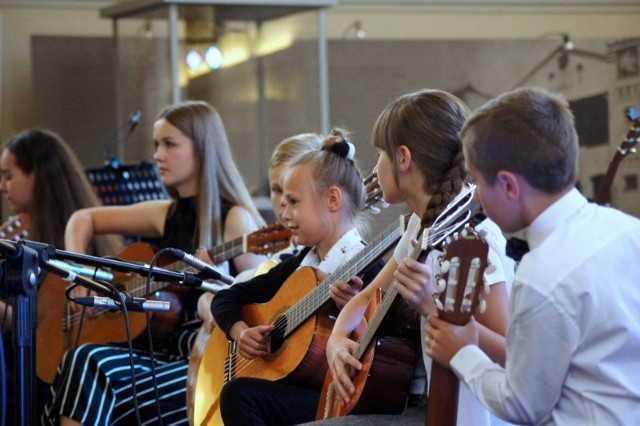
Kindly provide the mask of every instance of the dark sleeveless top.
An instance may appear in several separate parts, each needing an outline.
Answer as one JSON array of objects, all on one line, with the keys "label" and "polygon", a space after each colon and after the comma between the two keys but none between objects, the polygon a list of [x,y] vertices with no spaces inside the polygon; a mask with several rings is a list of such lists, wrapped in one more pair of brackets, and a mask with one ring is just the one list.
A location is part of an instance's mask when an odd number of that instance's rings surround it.
[{"label": "dark sleeveless top", "polygon": [[[186,198],[177,198],[169,209],[165,222],[163,237],[157,241],[158,248],[177,248],[187,253],[194,254],[198,246],[198,210],[196,197],[188,197]],[[197,317],[197,302],[203,290],[192,288],[182,294],[180,300],[181,305],[180,322],[174,334],[175,339],[171,341],[168,348],[173,355],[179,358],[187,356],[191,343],[202,321]],[[221,226],[223,230],[228,211],[234,206],[229,202],[221,199],[221,213],[222,221]],[[230,273],[235,276],[237,271],[231,260],[229,266]]]}]

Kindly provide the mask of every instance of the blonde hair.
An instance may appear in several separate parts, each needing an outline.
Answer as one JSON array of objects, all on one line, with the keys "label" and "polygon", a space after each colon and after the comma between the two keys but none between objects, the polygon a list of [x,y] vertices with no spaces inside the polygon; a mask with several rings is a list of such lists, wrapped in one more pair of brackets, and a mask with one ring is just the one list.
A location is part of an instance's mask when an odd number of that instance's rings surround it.
[{"label": "blonde hair", "polygon": [[320,148],[297,156],[290,162],[290,168],[305,164],[313,164],[314,168],[310,184],[315,194],[322,194],[334,185],[340,187],[346,195],[348,216],[354,221],[364,209],[366,192],[360,171],[353,158],[349,158],[348,153],[340,148],[350,144],[347,132],[335,127],[324,140]]},{"label": "blonde hair", "polygon": [[302,153],[318,149],[322,143],[323,137],[315,133],[305,133],[301,134],[295,135],[281,141],[276,147],[269,161],[269,168],[271,168],[285,164],[298,155]]}]

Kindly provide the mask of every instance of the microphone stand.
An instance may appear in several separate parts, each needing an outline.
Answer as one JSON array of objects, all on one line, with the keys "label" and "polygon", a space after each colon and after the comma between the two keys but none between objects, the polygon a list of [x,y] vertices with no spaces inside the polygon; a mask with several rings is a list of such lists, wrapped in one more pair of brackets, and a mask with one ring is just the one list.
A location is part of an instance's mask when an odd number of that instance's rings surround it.
[{"label": "microphone stand", "polygon": [[[151,277],[161,281],[173,282],[181,286],[194,287],[200,287],[205,278],[200,275],[187,272],[183,272],[173,271],[155,267],[137,262],[128,262],[120,260],[86,255],[57,249],[52,245],[29,240],[23,240],[23,243],[27,246],[47,253],[47,259],[54,259],[67,260],[83,264],[101,268],[108,268],[118,271],[128,273],[134,273],[142,276],[146,276],[150,274]],[[46,268],[51,269],[47,264]]]},{"label": "microphone stand", "polygon": [[63,259],[98,267],[106,267],[123,272],[131,272],[165,281],[175,282],[180,285],[199,287],[205,279],[201,276],[187,272],[176,272],[154,267],[140,263],[134,263],[80,254],[56,249],[53,245],[27,240],[23,240],[17,243],[8,240],[0,239],[0,254],[6,258],[4,277],[4,285],[9,295],[15,296],[13,308],[13,339],[15,359],[14,363],[15,375],[14,387],[16,399],[16,424],[28,426],[37,424],[36,414],[35,335],[37,323],[37,287],[47,273],[41,274],[42,270],[51,271],[67,279],[71,274],[74,281],[96,292],[112,298],[118,303],[125,303],[127,295],[113,290],[107,286],[72,273],[49,262],[48,259]]},{"label": "microphone stand", "polygon": [[15,376],[14,387],[16,402],[15,420],[17,425],[36,425],[36,392],[35,369],[35,331],[37,323],[37,307],[36,292],[39,281],[38,266],[38,254],[34,249],[0,240],[0,253],[6,257],[4,283],[9,294],[14,296],[13,315],[14,372]]}]

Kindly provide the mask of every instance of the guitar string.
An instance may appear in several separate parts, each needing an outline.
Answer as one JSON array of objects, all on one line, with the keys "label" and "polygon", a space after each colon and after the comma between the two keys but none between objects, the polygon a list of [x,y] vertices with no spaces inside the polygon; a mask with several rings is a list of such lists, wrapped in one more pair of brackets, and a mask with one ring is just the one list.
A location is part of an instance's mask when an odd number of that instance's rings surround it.
[{"label": "guitar string", "polygon": [[[233,367],[233,372],[236,376],[240,374],[244,374],[253,364],[261,361],[260,358],[252,360],[248,360],[242,357],[239,361],[235,353],[231,360]],[[466,217],[463,221],[459,221],[444,228],[446,229],[437,230],[428,236],[427,239],[430,243],[436,241],[457,229],[468,219]],[[274,322],[274,326],[276,327],[272,333],[277,339],[283,339],[286,333],[286,324],[287,326],[286,316],[290,314],[287,312],[286,314],[281,316]],[[315,298],[318,293],[315,291],[329,280],[325,280],[325,282],[320,285],[309,294],[303,298],[302,303],[299,303],[289,310],[290,311],[299,306],[303,306],[302,311]],[[416,251],[415,258],[417,258],[422,250],[418,247],[416,247]],[[296,311],[293,312],[295,318]],[[456,204],[454,207],[458,207]],[[392,288],[395,288],[395,284]]]},{"label": "guitar string", "polygon": [[[467,191],[454,199],[451,204],[439,217],[434,223],[433,227],[435,231],[427,237],[427,241],[431,236],[431,242],[436,241],[442,241],[438,238],[444,237],[464,225],[464,223],[477,213],[474,209],[479,209],[478,205],[470,205],[475,187],[471,187],[469,191]],[[260,358],[252,360],[248,360],[241,356],[239,361],[237,351],[226,357],[225,364],[225,382],[239,375],[239,373],[244,373],[252,364],[257,362]],[[452,220],[456,221],[445,226],[441,230],[439,226],[439,218]],[[466,216],[461,218],[459,216]]]},{"label": "guitar string", "polygon": [[[208,252],[216,264],[229,260],[238,255],[244,253],[243,240],[242,236],[212,248]],[[146,280],[140,277],[136,277],[121,284],[133,297],[145,295],[146,290]],[[61,319],[63,329],[67,330],[80,323],[82,312],[76,312],[69,316],[65,316]],[[99,307],[94,309],[89,318],[92,319],[111,310],[108,308]],[[275,242],[273,246],[266,245],[263,241],[260,246],[266,252],[283,248]],[[170,283],[162,282],[154,282],[153,292],[158,291],[170,285]],[[183,272],[188,268],[176,268],[180,261],[172,263],[164,268],[165,269]],[[284,241],[287,237],[287,233],[277,230],[277,236]],[[272,229],[265,229],[253,234],[262,234],[266,231],[270,232]],[[270,225],[264,228],[277,228],[281,225]],[[134,287],[129,289],[132,284]]]},{"label": "guitar string", "polygon": [[[395,241],[399,238],[401,233],[397,224],[393,224],[373,241],[368,250],[358,253],[348,263],[341,265],[337,271],[317,286],[298,303],[274,321],[274,329],[271,333],[272,339],[280,340],[297,328],[299,323],[306,321],[320,306],[330,299],[329,289],[332,284],[340,280],[345,280],[359,272],[381,254]],[[231,360],[234,375],[239,376],[244,374],[251,368],[253,364],[261,362],[260,358],[249,360],[243,357],[237,358],[235,353]]]}]

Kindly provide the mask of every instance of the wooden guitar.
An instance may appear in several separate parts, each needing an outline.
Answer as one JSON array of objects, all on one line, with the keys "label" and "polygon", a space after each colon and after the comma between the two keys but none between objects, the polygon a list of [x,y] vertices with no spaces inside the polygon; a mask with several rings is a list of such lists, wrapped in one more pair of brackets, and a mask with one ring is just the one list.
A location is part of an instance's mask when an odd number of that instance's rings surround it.
[{"label": "wooden guitar", "polygon": [[0,239],[14,240],[26,239],[29,235],[31,224],[29,216],[24,213],[15,215],[8,218],[7,221],[0,226]]},{"label": "wooden guitar", "polygon": [[597,204],[604,205],[610,203],[610,189],[620,164],[627,155],[636,151],[636,145],[640,140],[640,114],[635,108],[629,108],[627,112],[628,119],[632,122],[630,129],[626,135],[611,161],[608,168],[599,190],[596,200]]},{"label": "wooden guitar", "polygon": [[[127,340],[126,330],[122,326],[123,312],[99,308],[84,312],[72,313],[65,296],[66,282],[56,275],[49,274],[40,287],[38,293],[38,326],[36,332],[36,372],[39,379],[52,384],[58,366],[66,350],[78,344],[89,343],[123,342]],[[209,249],[208,253],[217,264],[244,253],[264,254],[283,249],[290,244],[291,232],[277,223]],[[170,286],[178,290],[183,289],[169,283],[152,281],[151,286],[151,294],[155,294],[157,299],[169,301],[171,308],[168,312],[154,313],[151,330],[155,347],[162,347],[169,339],[179,320],[180,310],[180,303],[178,295],[162,290]],[[146,278],[116,272],[114,282],[117,287],[135,297],[142,297],[146,295]],[[134,262],[148,262],[153,258],[154,252],[147,244],[137,243],[125,249],[119,256],[123,259]],[[132,338],[140,336],[147,326],[145,313],[128,312]],[[186,265],[179,260],[162,267],[171,270],[183,270]]]},{"label": "wooden guitar", "polygon": [[[198,371],[207,345],[211,336],[212,331],[208,330],[203,322],[197,333],[190,351],[188,365],[186,396],[187,413],[190,426],[192,426],[194,418],[195,395],[198,377]],[[254,277],[268,272],[271,268],[277,265],[280,261],[271,258],[259,266],[254,273]]]},{"label": "wooden guitar", "polygon": [[320,389],[326,369],[325,348],[338,310],[330,301],[330,286],[340,281],[346,281],[365,270],[398,241],[402,233],[403,225],[392,224],[368,245],[319,284],[315,268],[301,267],[285,281],[275,296],[266,304],[245,305],[242,310],[243,318],[249,326],[273,323],[275,330],[270,334],[269,355],[252,360],[245,359],[236,353],[235,343],[227,341],[225,334],[219,328],[215,328],[208,343],[200,365],[195,395],[194,425],[222,424],[219,410],[220,396],[223,385],[235,377],[250,377],[271,380],[285,379],[291,383],[304,383],[305,387]]},{"label": "wooden guitar", "polygon": [[[469,321],[479,303],[480,288],[484,286],[484,272],[487,267],[488,243],[471,228],[467,227],[462,232],[454,234],[446,244],[443,256],[439,259],[440,273],[436,275],[437,291],[434,295],[439,318],[456,325],[464,325]],[[452,370],[434,362],[432,366],[429,384],[429,402],[425,422],[425,426],[455,426],[457,421],[457,410],[459,383],[458,378]],[[480,310],[484,312],[484,301],[480,305]]]},{"label": "wooden guitar", "polygon": [[[404,407],[413,369],[413,359],[407,342],[395,345],[391,356],[386,354],[382,343],[375,335],[382,321],[390,309],[398,294],[396,286],[392,284],[382,298],[379,293],[369,302],[360,326],[355,330],[352,337],[358,342],[352,356],[361,361],[363,368],[357,372],[353,380],[355,391],[348,404],[345,404],[335,391],[331,372],[327,370],[316,415],[317,420],[345,416],[351,413],[400,413]],[[473,186],[455,198],[438,217],[430,228],[424,228],[420,237],[420,242],[411,253],[411,257],[423,261],[431,250],[442,245],[446,238],[461,228],[480,212],[480,206],[474,199],[475,187]],[[397,371],[388,372],[390,356],[404,360]],[[388,389],[395,390],[391,394]]]}]

